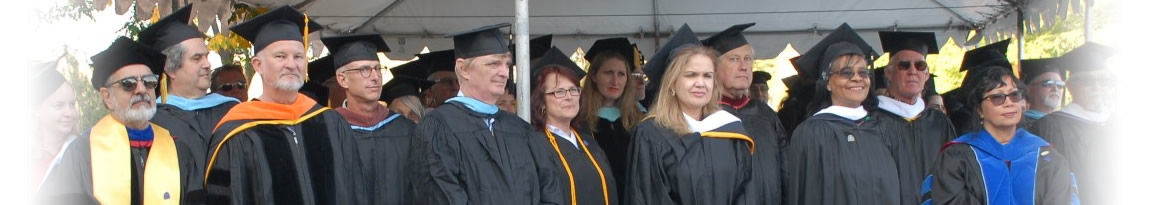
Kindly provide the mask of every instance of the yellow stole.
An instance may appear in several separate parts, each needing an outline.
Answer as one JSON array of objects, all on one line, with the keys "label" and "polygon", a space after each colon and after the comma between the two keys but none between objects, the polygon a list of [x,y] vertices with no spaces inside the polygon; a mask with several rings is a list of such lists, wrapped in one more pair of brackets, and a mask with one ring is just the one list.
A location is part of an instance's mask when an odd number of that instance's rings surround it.
[{"label": "yellow stole", "polygon": [[755,143],[751,138],[746,135],[739,133],[730,132],[712,131],[702,132],[699,134],[703,137],[716,138],[729,139],[740,140],[748,142],[749,150],[753,156],[755,148]]},{"label": "yellow stole", "polygon": [[[575,182],[570,166],[566,160],[556,141],[556,139],[549,130],[544,130],[559,157],[561,162],[563,165],[567,175],[571,192],[571,205],[577,205],[577,198]],[[609,205],[609,196],[605,177],[599,165],[592,154],[590,153],[589,149],[578,134],[577,131],[572,130],[576,137],[576,140],[582,145],[582,149],[594,166],[599,175],[601,184],[601,188],[603,192],[604,202],[605,205]]]},{"label": "yellow stole", "polygon": [[[132,201],[131,186],[131,173],[134,168],[131,164],[131,149],[127,132],[125,125],[106,115],[91,129],[90,140],[93,194],[101,204],[128,204]],[[154,134],[153,144],[149,151],[143,176],[143,196],[144,204],[179,204],[181,192],[179,163],[175,144],[168,130],[151,123]]]}]

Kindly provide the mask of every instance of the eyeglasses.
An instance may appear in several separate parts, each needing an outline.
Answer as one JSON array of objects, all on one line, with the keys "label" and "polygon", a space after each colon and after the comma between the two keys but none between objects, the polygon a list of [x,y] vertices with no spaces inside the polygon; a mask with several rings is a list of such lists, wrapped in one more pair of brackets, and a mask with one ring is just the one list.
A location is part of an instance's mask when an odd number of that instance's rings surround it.
[{"label": "eyeglasses", "polygon": [[360,76],[365,78],[369,77],[373,74],[378,74],[382,75],[382,70],[384,69],[380,66],[372,66],[368,67],[364,67],[353,69],[344,70],[343,73],[350,72],[358,72]]},{"label": "eyeglasses", "polygon": [[229,83],[223,84],[220,86],[218,90],[225,91],[230,91],[234,89],[243,89],[246,87],[246,83],[242,82],[232,82],[234,83]]},{"label": "eyeglasses", "polygon": [[1049,88],[1056,87],[1059,89],[1065,89],[1066,85],[1064,81],[1046,80],[1047,81],[1042,81],[1040,85],[1041,86],[1044,88]]},{"label": "eyeglasses", "polygon": [[562,98],[567,96],[568,95],[575,96],[579,96],[580,94],[580,89],[576,87],[573,87],[573,88],[557,90],[555,91],[544,93],[545,94],[551,95],[557,98]]},{"label": "eyeglasses", "polygon": [[1020,91],[1016,91],[1008,94],[993,94],[985,97],[981,100],[985,100],[990,99],[991,102],[996,106],[1002,105],[1008,97],[1011,101],[1016,103],[1022,100],[1022,94]]},{"label": "eyeglasses", "polygon": [[873,76],[873,72],[869,70],[865,69],[856,72],[847,68],[842,69],[842,70],[830,73],[830,74],[839,76],[845,78],[849,79],[854,77],[856,74],[860,75],[864,78],[870,78]]},{"label": "eyeglasses", "polygon": [[641,81],[644,85],[649,83],[650,80],[648,76],[642,73],[631,73],[631,77],[636,79],[637,80],[641,80]]},{"label": "eyeglasses", "polygon": [[146,75],[127,77],[123,79],[110,83],[105,87],[110,87],[115,85],[119,85],[124,90],[130,92],[135,90],[137,86],[141,81],[145,89],[154,89],[158,86],[159,82],[159,75],[151,74],[150,75]]},{"label": "eyeglasses", "polygon": [[897,67],[900,71],[905,71],[910,69],[912,65],[914,66],[915,70],[920,71],[924,71],[928,68],[928,64],[924,61],[916,61],[912,63],[911,61],[902,61],[898,62]]}]

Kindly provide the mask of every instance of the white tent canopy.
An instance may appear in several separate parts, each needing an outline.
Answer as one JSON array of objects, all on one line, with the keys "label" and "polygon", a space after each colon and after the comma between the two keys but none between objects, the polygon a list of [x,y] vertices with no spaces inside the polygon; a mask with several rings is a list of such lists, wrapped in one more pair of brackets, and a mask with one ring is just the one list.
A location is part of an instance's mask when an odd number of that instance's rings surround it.
[{"label": "white tent canopy", "polygon": [[[759,23],[744,32],[757,52],[757,58],[772,58],[789,44],[802,51],[812,46],[825,34],[844,22],[848,23],[873,45],[878,45],[877,30],[930,31],[937,33],[940,45],[952,36],[960,45],[965,43],[972,30],[978,30],[993,41],[1010,37],[1017,29],[1016,2],[1021,1],[1028,18],[1042,17],[1049,19],[1055,15],[1064,15],[1068,4],[1078,9],[1076,0],[863,0],[766,1],[744,0],[727,0],[705,1],[678,0],[622,1],[610,0],[582,0],[578,1],[530,1],[530,35],[535,36],[549,34],[555,35],[553,44],[568,52],[573,52],[576,47],[587,47],[598,38],[625,36],[638,43],[644,53],[654,53],[659,40],[665,40],[674,29],[686,22],[703,38],[735,24],[751,22]],[[268,7],[287,4],[299,6],[315,20],[329,28],[320,35],[330,35],[373,32],[382,34],[394,51],[387,56],[397,59],[407,59],[426,46],[433,50],[451,49],[452,43],[444,34],[465,30],[484,25],[514,21],[515,1],[479,0],[349,0],[334,1],[313,0],[242,0],[238,2],[263,7]]]}]

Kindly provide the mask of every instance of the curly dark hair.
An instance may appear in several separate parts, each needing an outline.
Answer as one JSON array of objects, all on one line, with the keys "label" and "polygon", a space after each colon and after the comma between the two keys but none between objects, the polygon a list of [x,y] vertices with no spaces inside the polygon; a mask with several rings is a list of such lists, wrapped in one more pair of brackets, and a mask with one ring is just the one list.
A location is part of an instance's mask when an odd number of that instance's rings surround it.
[{"label": "curly dark hair", "polygon": [[[1003,67],[998,65],[988,65],[982,67],[970,69],[961,86],[962,91],[963,103],[969,105],[965,111],[970,113],[969,121],[970,125],[978,125],[983,121],[978,117],[978,113],[981,112],[981,103],[983,100],[983,95],[988,92],[1001,86],[1007,86],[1008,82],[1002,79],[1006,77],[1018,88],[1019,92],[1025,92],[1025,89],[1018,78],[1013,73],[1010,68]],[[970,126],[968,131],[975,132],[983,128],[978,126]],[[1027,94],[1021,93],[1024,97]]]}]

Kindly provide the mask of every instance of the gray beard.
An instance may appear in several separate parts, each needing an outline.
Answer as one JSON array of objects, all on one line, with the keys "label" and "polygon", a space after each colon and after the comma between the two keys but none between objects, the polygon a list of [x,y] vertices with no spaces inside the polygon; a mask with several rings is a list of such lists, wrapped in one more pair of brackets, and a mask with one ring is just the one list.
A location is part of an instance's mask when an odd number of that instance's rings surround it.
[{"label": "gray beard", "polygon": [[130,105],[140,101],[144,101],[148,100],[147,97],[138,95],[132,99],[131,103],[129,103],[128,107],[121,107],[117,101],[112,102],[113,107],[117,109],[113,113],[118,119],[122,120],[125,124],[135,122],[147,122],[153,117],[156,112],[156,107],[153,105],[142,108],[130,108]]},{"label": "gray beard", "polygon": [[1058,109],[1061,104],[1061,99],[1057,97],[1054,96],[1056,95],[1049,95],[1044,98],[1042,103],[1046,106],[1053,109]]},{"label": "gray beard", "polygon": [[302,81],[296,80],[278,80],[274,85],[275,88],[282,90],[294,91],[298,91],[302,86],[304,84]]}]

